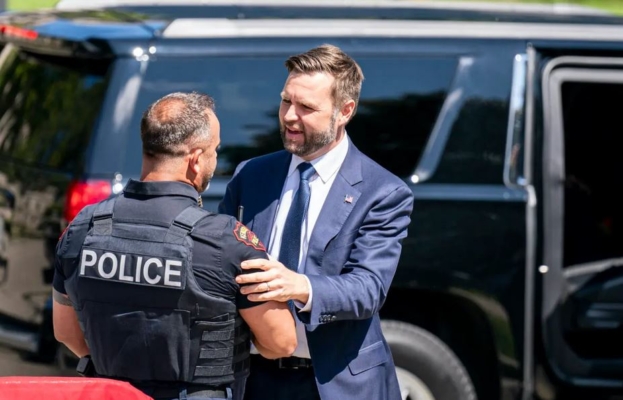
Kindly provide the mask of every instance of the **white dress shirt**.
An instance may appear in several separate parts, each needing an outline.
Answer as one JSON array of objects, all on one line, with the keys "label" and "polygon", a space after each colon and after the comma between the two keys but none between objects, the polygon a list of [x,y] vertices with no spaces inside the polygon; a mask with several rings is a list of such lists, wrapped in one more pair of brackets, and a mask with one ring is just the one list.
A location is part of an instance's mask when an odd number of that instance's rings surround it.
[{"label": "white dress shirt", "polygon": [[[311,194],[307,214],[304,218],[301,231],[301,247],[299,255],[298,271],[304,271],[307,258],[307,252],[314,227],[337,173],[345,159],[349,148],[349,140],[345,134],[338,145],[325,154],[311,161],[316,172],[310,179],[309,183]],[[270,257],[278,259],[285,222],[294,196],[299,187],[300,177],[296,166],[306,161],[293,154],[285,183],[283,188],[271,234],[268,250]],[[298,345],[292,356],[304,358],[310,358],[309,350],[304,325],[295,317]],[[295,301],[295,305],[299,308],[301,312],[310,310],[313,296],[311,285],[308,280],[310,291],[308,303],[304,305]],[[253,348],[252,353],[257,351]]]}]

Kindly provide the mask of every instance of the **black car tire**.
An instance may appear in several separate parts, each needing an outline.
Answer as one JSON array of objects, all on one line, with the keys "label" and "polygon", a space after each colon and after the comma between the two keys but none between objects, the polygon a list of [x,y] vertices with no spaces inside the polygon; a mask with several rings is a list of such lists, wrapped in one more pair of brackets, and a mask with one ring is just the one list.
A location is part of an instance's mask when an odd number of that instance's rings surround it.
[{"label": "black car tire", "polygon": [[403,395],[403,400],[431,399],[436,400],[476,400],[477,398],[473,384],[465,368],[458,358],[446,344],[433,334],[419,327],[403,322],[388,320],[383,320],[382,325],[383,333],[391,349],[393,358],[396,366]]}]

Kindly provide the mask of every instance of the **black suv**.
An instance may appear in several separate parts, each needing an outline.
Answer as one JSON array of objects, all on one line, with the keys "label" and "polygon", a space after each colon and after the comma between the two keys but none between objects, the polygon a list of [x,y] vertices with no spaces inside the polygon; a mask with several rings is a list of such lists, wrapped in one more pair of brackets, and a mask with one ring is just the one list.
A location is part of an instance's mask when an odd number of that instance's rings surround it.
[{"label": "black suv", "polygon": [[536,6],[401,2],[369,5],[223,4],[206,5],[197,0],[146,5],[128,0],[127,4],[88,10],[70,10],[72,1],[63,1],[58,10],[0,16],[0,248],[0,341],[52,361],[57,353],[50,322],[51,265],[56,242],[66,224],[86,205],[119,193],[128,179],[138,177],[141,166],[139,124],[142,111],[157,98],[174,91],[202,91],[215,97],[223,135],[217,176],[204,197],[204,207],[214,211],[235,166],[243,160],[281,148],[277,116],[280,92],[287,73],[283,62],[288,56],[327,42],[340,46],[360,63],[366,76],[358,114],[346,129],[359,149],[408,182],[416,198],[415,207],[396,278],[381,313],[387,338],[392,349],[405,399],[465,400],[601,398],[623,389],[623,198],[617,194],[620,179],[623,81],[623,19],[588,9]]}]

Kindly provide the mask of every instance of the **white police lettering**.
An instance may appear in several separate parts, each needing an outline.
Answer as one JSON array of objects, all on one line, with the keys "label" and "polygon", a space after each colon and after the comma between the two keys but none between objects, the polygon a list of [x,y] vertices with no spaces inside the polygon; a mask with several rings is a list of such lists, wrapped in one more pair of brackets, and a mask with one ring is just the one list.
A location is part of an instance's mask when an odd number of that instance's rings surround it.
[{"label": "white police lettering", "polygon": [[150,286],[155,286],[173,288],[185,288],[185,282],[184,261],[179,259],[170,259],[162,257],[148,257],[129,254],[124,254],[96,249],[84,248],[80,260],[79,273],[80,277],[99,279]]},{"label": "white police lettering", "polygon": [[140,255],[137,259],[137,265],[136,270],[135,281],[140,281],[140,277],[142,265],[142,260],[143,260],[141,256]]},{"label": "white police lettering", "polygon": [[143,269],[143,274],[145,279],[149,284],[153,285],[157,284],[160,280],[160,275],[156,275],[156,277],[152,279],[149,275],[149,269],[152,264],[155,264],[158,268],[162,268],[162,263],[159,259],[153,258],[149,258],[145,263]]},{"label": "white police lettering", "polygon": [[121,256],[120,266],[119,279],[124,281],[133,282],[133,280],[132,276],[125,275],[125,264],[126,256],[125,254]]},{"label": "white police lettering", "polygon": [[182,266],[182,262],[177,260],[166,260],[165,275],[164,282],[166,286],[172,286],[181,287],[181,281],[171,281],[171,275],[180,277],[180,271]]},{"label": "white police lettering", "polygon": [[[99,259],[98,266],[98,272],[100,276],[105,279],[110,279],[117,274],[117,260],[113,254],[109,252],[105,252]],[[111,266],[110,272],[106,273],[104,267],[105,261],[110,259],[112,263],[112,268]]]}]

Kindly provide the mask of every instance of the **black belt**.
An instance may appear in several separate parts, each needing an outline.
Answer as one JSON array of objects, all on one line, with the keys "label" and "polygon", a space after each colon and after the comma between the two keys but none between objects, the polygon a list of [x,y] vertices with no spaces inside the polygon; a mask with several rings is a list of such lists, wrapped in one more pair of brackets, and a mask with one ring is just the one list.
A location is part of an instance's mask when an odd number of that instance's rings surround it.
[{"label": "black belt", "polygon": [[312,364],[311,359],[306,358],[292,357],[273,359],[269,359],[265,358],[260,355],[252,354],[251,357],[251,368],[253,368],[253,365],[260,365],[273,368],[280,369],[309,369],[314,368]]},{"label": "black belt", "polygon": [[[220,398],[227,399],[227,389],[215,389],[207,388],[204,386],[191,386],[186,388],[186,392],[187,396]],[[184,388],[168,387],[145,387],[137,386],[137,388],[153,398],[178,397]]]}]

